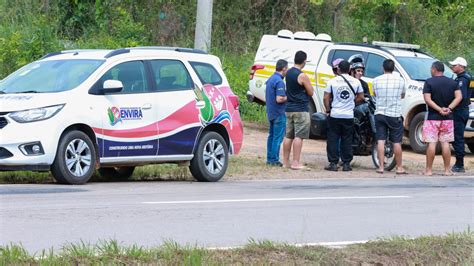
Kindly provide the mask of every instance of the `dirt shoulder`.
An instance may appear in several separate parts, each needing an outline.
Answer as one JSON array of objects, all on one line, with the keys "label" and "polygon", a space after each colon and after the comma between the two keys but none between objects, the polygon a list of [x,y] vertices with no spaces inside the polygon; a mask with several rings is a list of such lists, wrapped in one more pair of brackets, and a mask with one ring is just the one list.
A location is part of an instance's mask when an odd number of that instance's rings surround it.
[{"label": "dirt shoulder", "polygon": [[[246,122],[244,133],[244,143],[240,153],[231,159],[230,168],[225,178],[226,180],[247,179],[306,179],[329,178],[333,177],[342,178],[374,177],[385,178],[393,178],[397,177],[394,171],[377,174],[372,161],[371,156],[355,156],[352,163],[353,171],[349,172],[333,172],[325,171],[324,168],[327,164],[326,140],[305,140],[303,146],[302,161],[311,170],[294,170],[277,167],[269,167],[265,165],[266,157],[266,150],[267,128],[263,126]],[[403,146],[403,163],[410,176],[420,176],[425,166],[425,155],[414,153],[409,146]],[[474,176],[474,154],[468,154],[465,158],[466,173],[460,174],[456,174],[456,176]],[[439,154],[435,159],[434,166],[434,175],[440,175],[443,173],[442,168],[442,159]],[[453,156],[451,163],[453,164],[455,160]]]}]

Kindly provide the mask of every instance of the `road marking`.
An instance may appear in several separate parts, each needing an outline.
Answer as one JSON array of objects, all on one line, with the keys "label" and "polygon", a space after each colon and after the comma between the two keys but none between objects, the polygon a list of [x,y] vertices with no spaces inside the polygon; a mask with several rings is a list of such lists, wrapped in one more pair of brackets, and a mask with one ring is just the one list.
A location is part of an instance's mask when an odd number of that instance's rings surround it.
[{"label": "road marking", "polygon": [[234,199],[212,200],[205,200],[183,201],[153,201],[141,202],[144,204],[188,204],[209,203],[230,203],[253,202],[263,202],[286,201],[300,201],[323,200],[347,200],[356,199],[354,200],[361,199],[398,199],[411,198],[410,196],[396,195],[394,196],[352,196],[330,197],[312,197],[290,198],[272,198],[250,199]]},{"label": "road marking", "polygon": [[[360,244],[364,244],[370,241],[371,240],[360,240],[358,241],[347,241],[327,242],[305,243],[284,243],[290,245],[288,246],[301,247],[307,247],[322,246],[334,248],[342,248],[349,245]],[[212,250],[229,250],[245,248],[245,246],[229,246],[225,247],[209,247],[205,249]]]}]

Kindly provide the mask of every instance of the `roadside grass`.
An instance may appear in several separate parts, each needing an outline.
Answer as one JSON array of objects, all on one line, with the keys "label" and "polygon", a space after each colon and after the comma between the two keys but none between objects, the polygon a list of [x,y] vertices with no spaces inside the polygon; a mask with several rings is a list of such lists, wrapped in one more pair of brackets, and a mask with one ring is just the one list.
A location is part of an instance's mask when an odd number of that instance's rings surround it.
[{"label": "roadside grass", "polygon": [[100,241],[96,244],[81,242],[74,244],[68,244],[57,251],[50,249],[34,254],[29,253],[22,245],[12,244],[0,247],[0,265],[126,265],[130,264],[163,265],[326,265],[472,265],[474,261],[474,233],[469,230],[461,233],[452,233],[442,236],[424,236],[413,239],[401,236],[381,239],[362,244],[356,244],[338,248],[319,246],[298,246],[266,240],[257,240],[251,239],[246,246],[230,249],[214,249],[199,247],[195,245],[187,245],[183,246],[173,241],[167,241],[159,247],[147,248],[135,245],[127,246],[115,240]]},{"label": "roadside grass", "polygon": [[[187,166],[180,166],[176,164],[158,164],[154,165],[149,165],[138,167],[134,171],[133,176],[128,179],[130,181],[192,181],[194,180]],[[244,174],[257,174],[269,169],[264,160],[260,159],[255,156],[230,156],[228,169],[224,178]],[[43,173],[23,171],[12,171],[10,172],[0,172],[0,184],[38,184],[55,183],[54,179],[50,173]],[[90,182],[101,182],[124,181],[117,179],[103,179],[96,171]]]},{"label": "roadside grass", "polygon": [[46,183],[50,183],[55,182],[49,172],[41,172],[19,171],[7,171],[5,172],[0,172],[0,184],[33,184]]}]

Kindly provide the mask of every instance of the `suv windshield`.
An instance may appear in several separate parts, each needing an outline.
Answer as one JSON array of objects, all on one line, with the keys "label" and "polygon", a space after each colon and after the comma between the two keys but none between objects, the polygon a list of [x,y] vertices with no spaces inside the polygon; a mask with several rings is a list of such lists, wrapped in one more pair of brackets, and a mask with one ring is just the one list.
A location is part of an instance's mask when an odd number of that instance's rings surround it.
[{"label": "suv windshield", "polygon": [[34,93],[57,92],[70,90],[78,86],[94,72],[105,60],[89,60],[75,59],[73,60],[59,60],[34,62],[27,65],[12,74],[0,82],[0,94],[5,93]]},{"label": "suv windshield", "polygon": [[[406,71],[410,78],[414,80],[423,81],[431,77],[431,71],[430,71],[432,63],[436,61],[436,59],[430,58],[406,57],[395,57],[398,61]],[[454,74],[449,67],[445,65],[445,69],[444,74],[446,77],[453,78]]]}]

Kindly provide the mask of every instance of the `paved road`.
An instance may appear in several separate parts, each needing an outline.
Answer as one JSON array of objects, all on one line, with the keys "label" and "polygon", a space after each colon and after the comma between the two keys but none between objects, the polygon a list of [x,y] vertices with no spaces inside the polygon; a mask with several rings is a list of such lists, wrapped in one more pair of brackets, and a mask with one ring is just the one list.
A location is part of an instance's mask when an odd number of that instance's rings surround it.
[{"label": "paved road", "polygon": [[116,239],[125,244],[137,244],[147,246],[158,245],[170,239],[183,244],[189,243],[207,246],[233,246],[245,244],[251,238],[296,243],[359,241],[394,235],[417,236],[423,234],[440,234],[474,228],[474,178],[408,178],[398,179],[337,179],[274,181],[232,181],[213,183],[181,182],[153,182],[93,183],[83,186],[39,185],[0,185],[0,246],[10,242],[21,243],[32,252],[51,247],[59,248],[67,242],[88,241],[95,243],[100,239]]}]

